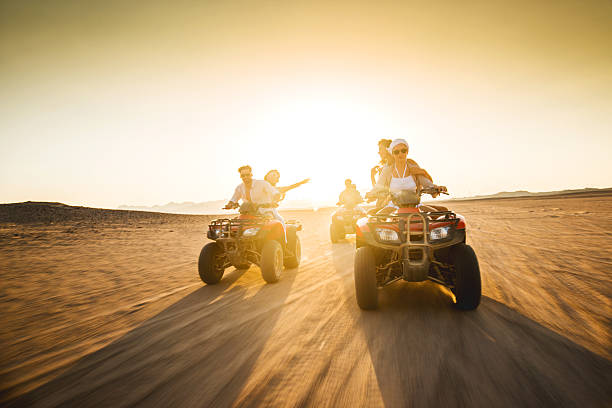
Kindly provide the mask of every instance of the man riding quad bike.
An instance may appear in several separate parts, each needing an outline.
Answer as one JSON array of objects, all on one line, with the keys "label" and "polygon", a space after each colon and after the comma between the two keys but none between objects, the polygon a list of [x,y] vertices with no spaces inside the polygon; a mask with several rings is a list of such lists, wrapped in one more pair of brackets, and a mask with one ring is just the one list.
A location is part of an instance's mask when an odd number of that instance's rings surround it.
[{"label": "man riding quad bike", "polygon": [[286,234],[280,221],[276,219],[268,212],[259,212],[267,205],[258,205],[248,201],[240,205],[240,216],[231,219],[227,218],[217,219],[211,222],[206,236],[215,242],[207,243],[201,250],[198,263],[199,274],[203,282],[214,285],[220,281],[226,268],[232,265],[238,269],[248,269],[252,262],[260,267],[263,279],[269,283],[278,282],[284,265],[288,268],[295,268],[299,265],[301,258],[301,247],[298,232],[303,228],[299,222],[294,220],[286,221]]},{"label": "man riding quad bike", "polygon": [[346,179],[345,184],[346,188],[340,195],[337,205],[342,206],[332,213],[332,221],[330,227],[330,237],[333,244],[344,238],[346,234],[351,234],[355,233],[355,229],[356,221],[365,215],[365,210],[357,205],[363,202],[363,199],[350,179]]},{"label": "man riding quad bike", "polygon": [[344,239],[346,234],[354,234],[356,231],[356,224],[357,220],[365,216],[366,214],[365,210],[361,207],[357,206],[349,207],[351,206],[341,206],[332,213],[332,219],[330,227],[330,237],[332,243],[337,243],[339,240]]},{"label": "man riding quad bike", "polygon": [[402,279],[409,282],[433,281],[450,289],[456,298],[456,308],[468,310],[474,309],[479,305],[481,296],[481,282],[478,261],[473,249],[466,243],[466,222],[462,216],[451,211],[439,211],[437,207],[419,206],[421,195],[445,193],[447,188],[435,186],[431,187],[393,191],[382,189],[369,193],[370,197],[376,196],[380,199],[390,198],[395,206],[388,206],[374,214],[360,219],[357,223],[354,273],[357,303],[363,309],[375,309],[378,305],[378,289]]}]

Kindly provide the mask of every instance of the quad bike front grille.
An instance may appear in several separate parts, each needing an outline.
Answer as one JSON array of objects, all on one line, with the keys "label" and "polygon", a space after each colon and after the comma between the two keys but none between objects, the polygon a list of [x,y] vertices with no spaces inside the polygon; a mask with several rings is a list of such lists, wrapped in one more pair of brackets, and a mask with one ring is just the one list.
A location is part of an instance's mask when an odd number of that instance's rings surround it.
[{"label": "quad bike front grille", "polygon": [[399,227],[400,237],[402,243],[425,244],[426,246],[429,242],[429,234],[423,234],[424,231],[430,232],[432,228],[432,224],[440,223],[451,227],[451,232],[448,239],[452,238],[452,234],[456,229],[460,219],[456,214],[451,211],[438,211],[432,212],[411,213],[398,215],[377,215],[370,217],[369,223],[373,228],[380,227]]}]

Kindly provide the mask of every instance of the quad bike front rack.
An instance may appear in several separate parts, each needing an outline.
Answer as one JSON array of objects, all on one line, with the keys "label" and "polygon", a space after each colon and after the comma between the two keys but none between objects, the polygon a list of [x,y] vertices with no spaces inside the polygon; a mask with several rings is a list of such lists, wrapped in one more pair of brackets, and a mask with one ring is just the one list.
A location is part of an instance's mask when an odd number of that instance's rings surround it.
[{"label": "quad bike front rack", "polygon": [[[393,262],[401,264],[402,278],[407,281],[414,282],[427,280],[431,263],[434,262],[432,245],[429,235],[431,223],[447,223],[451,228],[445,242],[452,239],[457,226],[460,220],[453,211],[434,211],[436,212],[411,213],[392,215],[383,214],[370,217],[370,223],[379,226],[399,226],[399,237],[401,241],[400,245],[385,245],[379,241],[385,248],[399,250],[398,258]],[[419,224],[423,226],[420,230],[414,230],[410,227]]]},{"label": "quad bike front rack", "polygon": [[244,230],[258,224],[261,220],[257,218],[253,219],[236,219],[238,218],[230,219],[225,218],[223,219],[217,219],[210,222],[207,237],[214,240],[220,239],[235,238],[241,237]]}]

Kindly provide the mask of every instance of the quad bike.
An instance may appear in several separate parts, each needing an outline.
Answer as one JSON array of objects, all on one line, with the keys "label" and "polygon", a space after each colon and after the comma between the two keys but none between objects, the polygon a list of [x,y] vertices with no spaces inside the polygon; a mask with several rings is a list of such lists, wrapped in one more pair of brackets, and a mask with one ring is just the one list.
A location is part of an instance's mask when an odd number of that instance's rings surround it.
[{"label": "quad bike", "polygon": [[232,265],[238,269],[248,269],[252,263],[260,267],[263,279],[270,284],[279,281],[283,266],[294,269],[299,265],[301,258],[301,247],[299,237],[297,233],[302,227],[299,221],[292,220],[286,222],[286,236],[281,222],[270,215],[259,213],[259,209],[268,207],[264,205],[257,205],[247,202],[240,207],[240,216],[231,219],[227,218],[213,220],[209,225],[207,237],[215,241],[206,244],[202,249],[199,256],[198,266],[199,274],[203,282],[214,285],[220,281],[226,268]]},{"label": "quad bike", "polygon": [[337,209],[332,215],[332,219],[330,227],[330,234],[331,242],[335,243],[342,239],[344,239],[346,234],[354,234],[356,231],[356,223],[358,219],[366,216],[366,211],[360,206],[348,207],[344,206]]},{"label": "quad bike", "polygon": [[378,305],[378,289],[402,279],[409,282],[432,281],[449,288],[455,296],[456,301],[455,306],[460,309],[471,310],[479,306],[481,295],[481,282],[479,266],[475,252],[466,242],[466,222],[462,216],[451,211],[443,211],[427,206],[419,206],[421,194],[435,194],[446,191],[438,188],[431,188],[418,191],[405,190],[393,193],[386,190],[378,192],[377,196],[390,198],[399,209],[390,211],[389,207],[357,221],[354,274],[357,302],[362,309],[376,309]]}]

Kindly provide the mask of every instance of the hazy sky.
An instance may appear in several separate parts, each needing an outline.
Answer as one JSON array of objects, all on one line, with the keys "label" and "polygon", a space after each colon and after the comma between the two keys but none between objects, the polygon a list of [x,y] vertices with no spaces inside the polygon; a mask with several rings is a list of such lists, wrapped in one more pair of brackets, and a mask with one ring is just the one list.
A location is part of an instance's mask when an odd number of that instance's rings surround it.
[{"label": "hazy sky", "polygon": [[612,1],[400,1],[396,2],[232,1],[20,1],[0,1],[0,203],[33,200],[113,208],[121,204],[161,204],[171,201],[204,201],[228,198],[239,181],[237,167],[248,162],[259,179],[272,167],[281,170],[281,186],[309,176],[313,182],[289,194],[288,199],[335,200],[349,176],[363,193],[369,188],[369,170],[377,161],[377,139],[403,137],[410,141],[410,156],[457,196],[523,189],[533,191],[612,186]]}]

